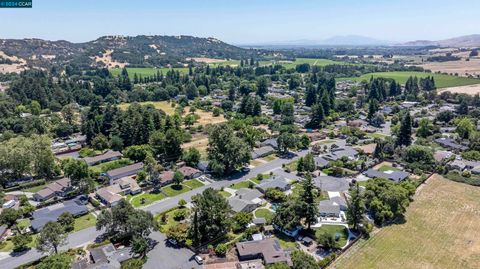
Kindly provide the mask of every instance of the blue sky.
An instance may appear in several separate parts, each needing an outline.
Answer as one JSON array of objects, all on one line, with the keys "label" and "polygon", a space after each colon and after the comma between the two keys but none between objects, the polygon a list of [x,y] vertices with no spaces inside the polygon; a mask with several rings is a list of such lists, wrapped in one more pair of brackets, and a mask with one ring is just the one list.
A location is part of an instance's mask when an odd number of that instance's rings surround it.
[{"label": "blue sky", "polygon": [[130,35],[146,34],[171,35],[191,35],[205,37],[215,37],[230,43],[261,43],[304,39],[319,40],[338,35],[363,35],[383,40],[402,41],[421,39],[440,39],[469,34],[480,33],[480,0],[300,0],[168,0],[147,1],[143,0],[33,0],[33,9],[0,9],[0,38],[25,38],[35,37],[53,40],[62,39],[77,42],[93,40],[100,36],[113,34]]}]

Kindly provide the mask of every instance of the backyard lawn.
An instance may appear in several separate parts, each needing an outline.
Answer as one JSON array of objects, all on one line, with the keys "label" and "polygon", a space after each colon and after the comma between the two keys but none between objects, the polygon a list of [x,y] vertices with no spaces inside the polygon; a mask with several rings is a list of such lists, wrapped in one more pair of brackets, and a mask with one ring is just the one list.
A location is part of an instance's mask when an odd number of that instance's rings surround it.
[{"label": "backyard lawn", "polygon": [[74,228],[73,232],[75,232],[94,226],[96,223],[96,217],[92,214],[91,213],[75,218]]},{"label": "backyard lawn", "polygon": [[[133,206],[136,207],[145,206],[157,201],[161,200],[167,197],[162,193],[160,192],[158,193],[144,193],[137,195],[133,196],[133,197],[130,201]],[[142,199],[144,199],[144,201],[142,204]]]},{"label": "backyard lawn", "polygon": [[345,226],[339,225],[327,225],[325,224],[320,227],[313,230],[317,231],[326,232],[326,233],[332,235],[336,240],[338,236],[338,241],[336,241],[336,243],[337,247],[341,247],[345,246],[348,240],[348,230]]},{"label": "backyard lawn", "polygon": [[133,162],[132,160],[125,158],[124,159],[116,160],[111,161],[103,163],[93,166],[90,167],[91,170],[95,172],[102,173],[115,169],[119,168],[132,164]]},{"label": "backyard lawn", "polygon": [[28,188],[24,189],[20,189],[22,190],[20,191],[27,192],[35,193],[41,190],[47,186],[49,184],[47,183],[45,184],[44,184]]},{"label": "backyard lawn", "polygon": [[266,208],[258,208],[254,213],[256,218],[265,218],[269,224],[272,220],[274,216],[274,213],[270,210]]},{"label": "backyard lawn", "polygon": [[280,232],[275,232],[275,236],[278,240],[280,244],[280,245],[283,249],[287,249],[296,248],[297,245],[294,239]]}]

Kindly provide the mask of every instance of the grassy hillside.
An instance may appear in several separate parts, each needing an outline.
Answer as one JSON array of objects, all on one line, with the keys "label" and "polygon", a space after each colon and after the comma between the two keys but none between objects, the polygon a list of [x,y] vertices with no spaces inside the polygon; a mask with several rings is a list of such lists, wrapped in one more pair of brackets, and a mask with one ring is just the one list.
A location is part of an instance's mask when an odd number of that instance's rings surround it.
[{"label": "grassy hillside", "polygon": [[351,80],[358,81],[369,80],[373,76],[374,78],[379,77],[391,78],[394,79],[401,84],[405,84],[407,80],[410,76],[417,76],[418,78],[422,78],[433,75],[434,77],[437,88],[445,88],[449,87],[462,86],[476,84],[480,84],[480,79],[476,79],[470,78],[453,76],[440,74],[436,74],[421,72],[379,72],[377,73],[371,73],[363,75],[359,77],[343,78],[338,79],[341,80]]},{"label": "grassy hillside", "polygon": [[439,269],[460,268],[479,268],[480,262],[480,240],[478,240],[478,232],[480,228],[480,202],[480,188],[447,180],[435,174],[421,190],[407,210],[405,223],[390,226],[383,228],[369,239],[360,241],[345,253],[333,264],[332,268],[340,269],[354,268],[358,269],[383,268],[397,269],[431,268]]}]

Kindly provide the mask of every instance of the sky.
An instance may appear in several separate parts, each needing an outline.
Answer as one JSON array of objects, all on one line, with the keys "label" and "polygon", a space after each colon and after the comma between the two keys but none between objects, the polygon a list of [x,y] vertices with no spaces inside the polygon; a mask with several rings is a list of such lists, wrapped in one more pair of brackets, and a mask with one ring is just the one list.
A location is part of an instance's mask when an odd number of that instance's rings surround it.
[{"label": "sky", "polygon": [[33,0],[33,9],[0,9],[0,38],[40,38],[52,40],[66,40],[74,42],[86,42],[105,35],[190,35],[202,37],[214,37],[232,44],[256,44],[297,40],[320,40],[339,35],[361,35],[383,40],[398,42],[422,39],[435,40],[470,34],[480,34],[480,0],[474,0],[179,0],[149,0]]}]

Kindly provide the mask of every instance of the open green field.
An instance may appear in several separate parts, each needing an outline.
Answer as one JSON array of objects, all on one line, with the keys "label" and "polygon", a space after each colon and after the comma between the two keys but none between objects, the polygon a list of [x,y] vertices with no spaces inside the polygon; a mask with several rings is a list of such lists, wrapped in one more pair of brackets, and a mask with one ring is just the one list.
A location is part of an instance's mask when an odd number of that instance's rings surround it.
[{"label": "open green field", "polygon": [[[165,75],[168,71],[172,69],[179,72],[184,74],[188,73],[188,68],[152,68],[154,67],[146,68],[131,68],[127,67],[127,71],[129,75],[129,76],[132,80],[135,73],[139,76],[145,77],[152,76],[157,74],[157,71],[159,71]],[[109,69],[110,73],[114,76],[117,76],[121,74],[122,69],[120,68],[111,68],[113,69]]]},{"label": "open green field", "polygon": [[393,269],[428,268],[442,269],[457,268],[479,268],[480,262],[480,242],[478,234],[480,230],[480,188],[448,180],[438,175],[433,175],[421,188],[406,212],[405,222],[384,227],[367,240],[361,240],[339,257],[332,267],[337,269],[350,268],[362,269],[367,268],[389,268]]},{"label": "open green field", "polygon": [[444,88],[469,85],[476,84],[480,84],[480,79],[475,79],[471,78],[461,77],[439,74],[420,72],[379,72],[373,73],[365,74],[359,77],[341,78],[337,80],[349,80],[358,81],[369,80],[372,76],[375,78],[379,77],[390,78],[395,80],[401,84],[405,84],[410,76],[416,76],[419,78],[424,78],[428,76],[433,76],[437,88]]},{"label": "open green field", "polygon": [[279,64],[283,66],[288,69],[297,67],[295,66],[297,65],[307,63],[313,66],[313,65],[318,66],[323,66],[337,64],[352,64],[341,61],[335,61],[327,59],[302,58],[298,58],[294,61],[260,61],[260,65],[266,65]]},{"label": "open green field", "polygon": [[[152,105],[157,109],[164,111],[165,113],[169,115],[173,115],[175,112],[175,107],[172,107],[171,103],[170,103],[166,101],[151,101],[149,102],[139,102],[140,105]],[[123,103],[118,105],[118,107],[122,110],[126,110],[130,105],[130,103]]]}]

